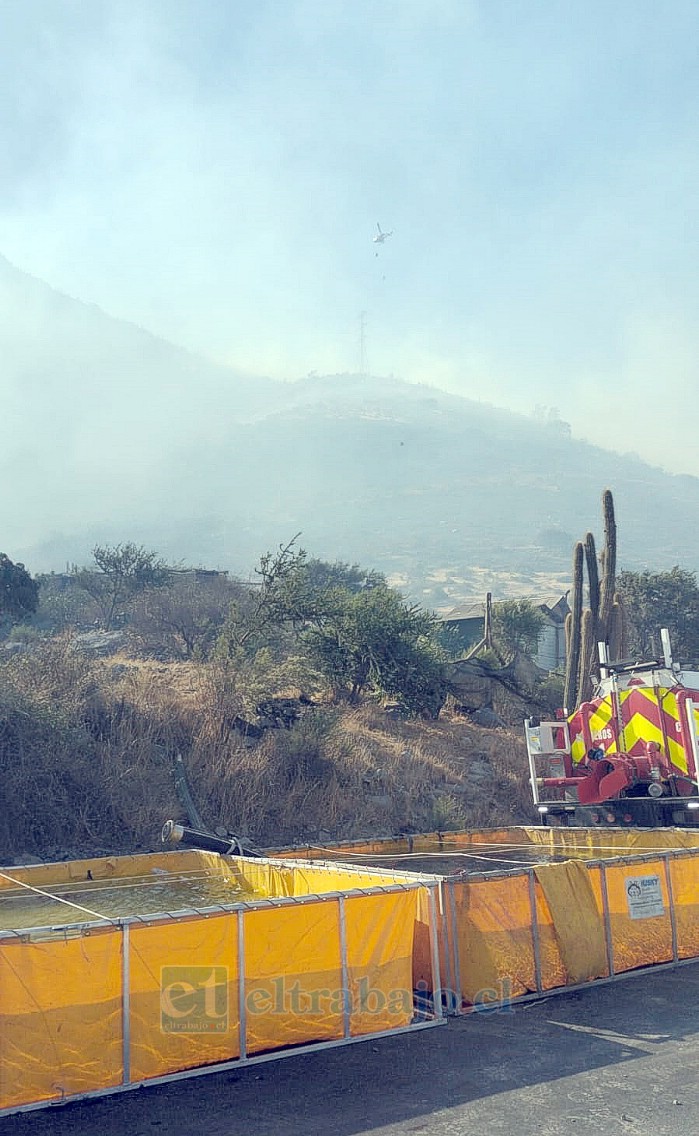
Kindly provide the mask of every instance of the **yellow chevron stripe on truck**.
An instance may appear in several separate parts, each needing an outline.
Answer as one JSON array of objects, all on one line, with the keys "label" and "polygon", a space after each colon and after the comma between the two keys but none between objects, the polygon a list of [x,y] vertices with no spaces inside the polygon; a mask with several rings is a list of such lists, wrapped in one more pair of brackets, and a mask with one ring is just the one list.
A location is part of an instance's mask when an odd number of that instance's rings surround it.
[{"label": "yellow chevron stripe on truck", "polygon": [[[613,718],[613,709],[609,697],[599,702],[592,713],[588,715],[588,720],[592,741],[600,744],[604,748],[606,753],[617,753],[614,725],[609,726]],[[586,757],[585,739],[581,730],[571,741],[571,755],[574,763],[578,763]]]},{"label": "yellow chevron stripe on truck", "polygon": [[[667,688],[647,689],[637,688],[621,694],[622,716],[624,727],[620,747],[622,751],[637,754],[644,751],[645,743],[656,742],[678,772],[687,773],[688,763],[680,730],[680,712],[675,693]],[[626,705],[633,697],[634,712],[627,715],[630,708]]]},{"label": "yellow chevron stripe on truck", "polygon": [[[665,688],[635,687],[619,693],[620,715],[623,727],[621,737],[617,739],[617,724],[614,718],[611,694],[598,702],[586,714],[592,744],[598,744],[609,754],[620,752],[639,754],[645,751],[645,743],[656,742],[678,772],[687,774],[689,766],[682,738],[679,707],[675,691]],[[580,728],[571,738],[571,755],[575,765],[587,755],[584,734]],[[699,704],[694,708],[695,726],[699,734]]]}]

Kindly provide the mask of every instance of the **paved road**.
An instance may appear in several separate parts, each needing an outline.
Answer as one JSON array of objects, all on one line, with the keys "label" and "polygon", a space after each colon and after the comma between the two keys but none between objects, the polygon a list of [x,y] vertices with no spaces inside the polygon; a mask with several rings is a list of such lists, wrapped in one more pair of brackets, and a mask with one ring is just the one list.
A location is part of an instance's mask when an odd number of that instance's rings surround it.
[{"label": "paved road", "polygon": [[0,1120],[1,1136],[157,1136],[158,1132],[186,1136],[403,1136],[414,1133],[442,1136],[502,1133],[515,1136],[580,1136],[599,1133],[635,1136],[683,1136],[699,1128],[699,962],[670,971],[645,972],[618,983],[517,1007],[507,1013],[490,1013],[450,1022],[444,1027],[260,1065]]}]

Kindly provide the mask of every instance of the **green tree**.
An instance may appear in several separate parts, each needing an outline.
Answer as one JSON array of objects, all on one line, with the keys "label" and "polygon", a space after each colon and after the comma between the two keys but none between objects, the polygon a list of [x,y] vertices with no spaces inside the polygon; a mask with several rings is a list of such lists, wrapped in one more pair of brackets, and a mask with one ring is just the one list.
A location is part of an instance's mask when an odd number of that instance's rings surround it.
[{"label": "green tree", "polygon": [[339,592],[355,593],[385,583],[383,574],[340,562],[330,563],[315,558],[309,559],[304,549],[296,547],[298,535],[273,553],[269,552],[262,556],[255,572],[257,579],[250,587],[246,598],[241,597],[231,612],[223,636],[224,651],[230,654],[242,651],[249,655],[275,641],[286,631],[296,635],[310,624],[318,627],[335,609]]},{"label": "green tree", "polygon": [[309,586],[313,592],[320,592],[339,587],[344,588],[350,592],[354,593],[387,583],[384,574],[375,570],[368,570],[356,563],[350,564],[341,561],[329,562],[316,558],[312,558],[306,561],[305,570]]},{"label": "green tree", "polygon": [[442,655],[437,642],[437,626],[434,617],[415,606],[407,604],[398,592],[382,584],[353,594],[345,589],[336,589],[327,595],[328,603],[322,618],[305,630],[304,637],[316,666],[330,683],[337,697],[346,697],[350,703],[357,703],[366,691],[397,698],[410,712],[436,717],[444,702],[445,692],[442,670]]},{"label": "green tree", "polygon": [[148,653],[179,659],[206,658],[217,640],[226,621],[231,606],[240,602],[243,592],[242,585],[222,577],[199,579],[175,575],[167,586],[149,589],[135,597],[131,611],[130,634],[139,646]]},{"label": "green tree", "polygon": [[232,613],[220,641],[223,655],[243,661],[263,649],[295,646],[304,650],[313,666],[330,685],[336,697],[356,703],[368,692],[396,698],[411,712],[437,716],[445,698],[442,668],[443,653],[438,644],[438,626],[434,617],[415,606],[411,606],[377,574],[354,565],[309,561],[303,549],[295,549],[295,540],[262,557],[256,572],[259,580],[247,605],[241,605]]},{"label": "green tree", "polygon": [[320,612],[318,595],[310,585],[307,570],[307,557],[305,551],[294,547],[299,534],[286,545],[280,546],[277,551],[264,554],[254,572],[258,579],[250,585],[245,596],[232,606],[218,644],[219,654],[231,656],[244,654],[248,657],[277,639],[286,629],[296,633],[311,619],[318,619]]},{"label": "green tree", "polygon": [[699,590],[695,573],[675,566],[671,570],[662,572],[622,572],[618,578],[617,585],[628,619],[630,653],[634,658],[643,659],[659,658],[662,652],[660,631],[664,626],[670,630],[674,658],[684,662],[699,662]]},{"label": "green tree", "polygon": [[493,604],[493,630],[496,641],[505,651],[513,655],[518,652],[523,652],[532,656],[536,654],[539,640],[545,625],[545,618],[541,610],[526,599],[510,599]]},{"label": "green tree", "polygon": [[36,576],[39,587],[39,607],[34,622],[41,630],[56,633],[67,629],[86,630],[94,627],[95,622],[99,615],[99,610],[93,599],[84,589],[79,586],[73,573],[67,578],[63,574],[49,573]]},{"label": "green tree", "polygon": [[12,622],[36,611],[38,604],[39,588],[37,582],[33,580],[23,564],[19,562],[15,563],[3,552],[0,556],[0,619],[8,619]]},{"label": "green tree", "polygon": [[102,625],[106,631],[112,629],[115,621],[132,604],[135,597],[150,588],[163,587],[170,578],[169,569],[157,554],[131,542],[111,546],[95,546],[93,552],[94,568],[75,569],[76,582],[94,599],[99,608]]}]

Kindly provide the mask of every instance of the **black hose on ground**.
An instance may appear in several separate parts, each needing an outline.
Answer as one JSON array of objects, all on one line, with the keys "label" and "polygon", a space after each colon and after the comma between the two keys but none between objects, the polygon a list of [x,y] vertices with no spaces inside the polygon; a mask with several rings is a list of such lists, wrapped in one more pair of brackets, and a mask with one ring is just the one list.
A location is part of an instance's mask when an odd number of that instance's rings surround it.
[{"label": "black hose on ground", "polygon": [[163,844],[168,845],[181,844],[185,846],[213,852],[223,855],[246,856],[251,857],[260,856],[259,852],[246,843],[245,844],[237,837],[228,835],[223,837],[204,831],[199,831],[169,820],[164,825],[161,834],[161,840]]},{"label": "black hose on ground", "polygon": [[191,791],[186,770],[181,754],[177,753],[174,758],[173,767],[175,786],[179,800],[185,811],[190,825],[197,830],[204,830],[205,826],[202,818],[195,804]]}]

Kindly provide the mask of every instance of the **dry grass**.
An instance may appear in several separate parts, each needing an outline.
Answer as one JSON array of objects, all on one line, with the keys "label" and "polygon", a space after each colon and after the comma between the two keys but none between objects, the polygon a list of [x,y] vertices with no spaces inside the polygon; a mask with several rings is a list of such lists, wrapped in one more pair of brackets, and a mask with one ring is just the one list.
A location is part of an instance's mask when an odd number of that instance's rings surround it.
[{"label": "dry grass", "polygon": [[247,740],[233,727],[234,718],[249,706],[250,691],[233,670],[189,664],[152,664],[119,659],[91,663],[73,651],[66,639],[58,639],[0,666],[0,771],[8,802],[0,817],[0,856],[7,859],[27,852],[42,856],[157,847],[160,829],[166,817],[184,818],[173,787],[172,761],[176,752],[183,755],[198,806],[209,828],[224,827],[264,845],[494,825],[531,819],[524,745],[518,732],[480,729],[448,713],[435,723],[395,720],[374,704],[355,709],[322,705],[311,707],[291,729],[268,730],[258,741]]}]

